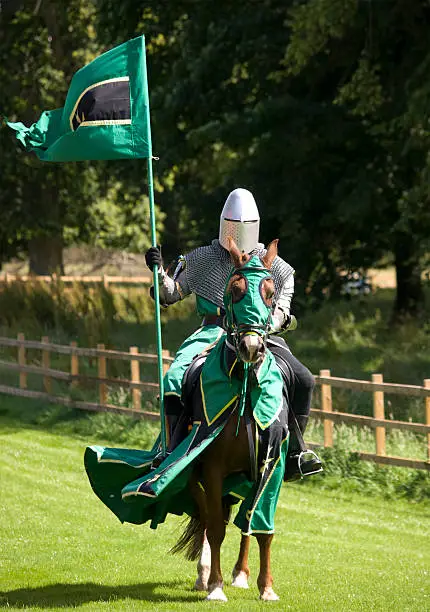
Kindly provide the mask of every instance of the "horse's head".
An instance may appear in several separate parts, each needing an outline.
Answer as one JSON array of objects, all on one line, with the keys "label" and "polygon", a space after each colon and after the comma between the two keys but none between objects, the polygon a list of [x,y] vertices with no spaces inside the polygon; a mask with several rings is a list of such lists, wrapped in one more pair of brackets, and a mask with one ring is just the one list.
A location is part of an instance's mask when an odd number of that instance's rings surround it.
[{"label": "horse's head", "polygon": [[273,279],[270,271],[273,261],[277,254],[277,239],[269,244],[266,255],[261,259],[257,256],[252,256],[240,252],[233,239],[229,237],[229,250],[234,268],[227,283],[224,295],[224,304],[229,336],[233,343],[239,358],[245,363],[255,363],[262,358],[266,349],[266,341],[270,326],[275,288]]}]

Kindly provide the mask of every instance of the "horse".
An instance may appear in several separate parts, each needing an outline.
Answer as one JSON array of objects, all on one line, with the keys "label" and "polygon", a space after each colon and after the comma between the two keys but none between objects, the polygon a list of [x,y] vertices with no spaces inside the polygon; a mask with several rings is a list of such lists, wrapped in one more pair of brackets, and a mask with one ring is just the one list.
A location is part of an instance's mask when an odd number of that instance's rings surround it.
[{"label": "horse", "polygon": [[[198,575],[194,588],[198,590],[209,590],[207,600],[228,601],[225,593],[220,558],[220,548],[225,536],[225,528],[231,510],[232,498],[223,494],[223,482],[227,476],[236,473],[243,473],[258,481],[254,486],[257,493],[261,490],[261,475],[274,459],[270,457],[271,443],[262,469],[257,475],[251,450],[257,445],[258,429],[252,414],[250,380],[250,374],[258,369],[267,356],[266,343],[269,331],[275,290],[273,279],[269,273],[277,253],[277,239],[270,243],[265,254],[257,264],[249,265],[252,256],[241,252],[230,237],[229,248],[233,269],[226,286],[224,297],[226,316],[227,337],[222,348],[224,363],[234,363],[236,378],[240,387],[240,394],[221,432],[199,457],[193,468],[189,485],[197,510],[196,516],[192,516],[184,532],[171,551],[176,552],[185,552],[189,560],[198,560]],[[254,532],[259,546],[260,560],[260,569],[257,581],[260,597],[263,601],[274,601],[279,599],[274,590],[270,562],[270,550],[274,531],[268,528],[265,532]],[[248,588],[250,533],[242,533],[239,555],[233,570],[232,586]],[[280,459],[284,459],[288,445],[287,409],[285,396],[277,400],[282,408],[275,421],[278,426],[282,422],[283,442],[287,442],[281,452]],[[186,400],[197,415],[202,409],[202,390],[200,384]],[[251,288],[258,286],[259,296],[251,295]],[[281,482],[278,477],[275,506]],[[254,306],[260,297],[259,309]],[[276,388],[282,393],[282,384]],[[272,368],[277,366],[271,361]]]},{"label": "horse", "polygon": [[200,354],[200,369],[196,368],[193,383],[183,395],[190,426],[189,433],[157,467],[153,464],[159,450],[159,440],[150,451],[90,446],[85,450],[84,463],[94,493],[122,521],[140,525],[149,521],[154,529],[163,522],[169,513],[190,515],[189,524],[171,552],[185,552],[188,559],[199,560],[195,590],[209,590],[208,600],[226,601],[221,570],[220,549],[233,504],[242,499],[234,523],[243,531],[238,559],[233,570],[233,586],[247,588],[249,574],[248,557],[251,534],[256,536],[260,553],[260,568],[257,583],[261,600],[276,601],[270,565],[270,549],[273,537],[276,505],[283,480],[289,439],[288,424],[288,393],[284,393],[284,380],[273,355],[266,345],[270,329],[275,290],[270,270],[277,253],[277,240],[271,241],[263,258],[241,253],[231,238],[229,248],[233,268],[224,292],[226,330],[214,344],[206,349],[203,361]]}]

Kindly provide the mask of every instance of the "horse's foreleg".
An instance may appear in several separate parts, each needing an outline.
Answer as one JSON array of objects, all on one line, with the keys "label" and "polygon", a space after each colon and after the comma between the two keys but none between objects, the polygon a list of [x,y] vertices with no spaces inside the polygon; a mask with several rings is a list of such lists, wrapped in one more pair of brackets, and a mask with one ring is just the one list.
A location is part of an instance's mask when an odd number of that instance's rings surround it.
[{"label": "horse's foreleg", "polygon": [[218,468],[214,469],[206,469],[204,475],[204,483],[206,495],[207,509],[207,538],[210,546],[211,556],[211,569],[208,584],[209,594],[207,600],[213,600],[228,601],[223,591],[223,580],[221,571],[220,556],[221,545],[225,536],[225,531],[224,512],[222,504],[222,476]]},{"label": "horse's foreleg", "polygon": [[273,537],[273,534],[257,534],[257,539],[260,551],[260,570],[257,582],[260,594],[260,599],[267,601],[275,601],[279,599],[273,589],[273,579],[270,567],[270,548]]},{"label": "horse's foreleg", "polygon": [[208,582],[210,574],[211,568],[211,551],[205,530],[203,544],[201,555],[197,564],[197,571],[198,575],[194,585],[194,590],[200,591],[204,591],[208,590]]},{"label": "horse's foreleg", "polygon": [[249,588],[248,581],[250,573],[248,562],[249,551],[250,543],[250,536],[242,535],[240,545],[240,549],[238,559],[233,569],[232,574],[232,586],[239,588]]},{"label": "horse's foreleg", "polygon": [[208,582],[211,566],[211,553],[206,534],[207,518],[207,512],[206,495],[199,478],[199,472],[195,469],[190,479],[190,490],[198,508],[200,521],[204,530],[201,554],[197,564],[197,577],[193,589],[199,591],[204,591],[208,590]]}]

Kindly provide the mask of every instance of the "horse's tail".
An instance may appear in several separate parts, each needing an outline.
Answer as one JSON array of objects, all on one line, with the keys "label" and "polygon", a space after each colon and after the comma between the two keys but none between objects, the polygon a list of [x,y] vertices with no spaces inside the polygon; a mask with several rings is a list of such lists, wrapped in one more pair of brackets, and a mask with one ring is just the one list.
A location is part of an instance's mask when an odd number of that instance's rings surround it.
[{"label": "horse's tail", "polygon": [[186,559],[192,561],[197,560],[200,556],[202,552],[205,528],[199,518],[191,517],[188,522],[184,531],[175,545],[173,546],[169,552],[173,554],[184,552]]}]

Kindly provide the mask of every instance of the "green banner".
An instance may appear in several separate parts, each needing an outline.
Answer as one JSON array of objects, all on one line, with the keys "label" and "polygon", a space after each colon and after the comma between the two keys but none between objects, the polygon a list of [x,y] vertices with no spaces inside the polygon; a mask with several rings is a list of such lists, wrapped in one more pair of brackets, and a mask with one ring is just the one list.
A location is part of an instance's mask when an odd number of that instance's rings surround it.
[{"label": "green banner", "polygon": [[17,137],[28,151],[32,151],[43,161],[61,162],[104,159],[147,158],[152,156],[149,119],[149,106],[145,54],[145,40],[143,34],[103,54],[77,72],[72,79],[65,103],[63,108],[44,112],[36,123],[28,127],[21,123],[8,123],[9,127],[17,131]]}]

